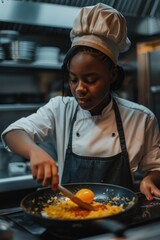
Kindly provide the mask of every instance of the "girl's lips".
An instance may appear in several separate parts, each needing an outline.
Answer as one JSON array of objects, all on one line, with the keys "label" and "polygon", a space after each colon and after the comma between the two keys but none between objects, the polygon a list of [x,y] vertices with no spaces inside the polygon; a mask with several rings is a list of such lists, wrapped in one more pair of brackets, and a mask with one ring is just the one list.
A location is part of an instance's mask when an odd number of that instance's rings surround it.
[{"label": "girl's lips", "polygon": [[87,103],[89,101],[87,99],[83,98],[77,98],[78,103],[83,104],[83,103]]}]

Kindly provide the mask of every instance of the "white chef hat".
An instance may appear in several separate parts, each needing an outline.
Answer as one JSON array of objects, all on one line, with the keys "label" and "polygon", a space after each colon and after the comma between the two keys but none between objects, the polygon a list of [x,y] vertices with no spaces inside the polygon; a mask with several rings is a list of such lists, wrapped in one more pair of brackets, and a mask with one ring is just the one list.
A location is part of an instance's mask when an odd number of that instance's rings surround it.
[{"label": "white chef hat", "polygon": [[78,15],[75,19],[73,23],[73,27],[70,33],[72,43],[71,47],[79,45],[83,45],[87,46],[92,47],[102,52],[108,56],[117,65],[119,53],[127,51],[130,47],[131,43],[127,36],[127,28],[126,21],[122,14],[113,8],[107,5],[99,3],[94,6],[84,7],[80,10]]}]

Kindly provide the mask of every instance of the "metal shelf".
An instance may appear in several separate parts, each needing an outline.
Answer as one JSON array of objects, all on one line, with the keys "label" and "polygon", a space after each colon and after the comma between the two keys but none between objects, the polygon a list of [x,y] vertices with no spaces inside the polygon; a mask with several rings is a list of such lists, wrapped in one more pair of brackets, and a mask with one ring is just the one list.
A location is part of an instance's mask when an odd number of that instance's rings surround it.
[{"label": "metal shelf", "polygon": [[[93,5],[99,2],[98,0],[75,1],[71,1],[65,0],[61,1],[55,0],[50,1],[50,0],[45,1],[41,0],[27,0],[23,1],[10,0],[0,1],[0,22],[5,25],[7,23],[11,23],[18,24],[17,29],[21,29],[26,26],[29,26],[38,28],[38,27],[42,28],[42,33],[44,28],[48,28],[49,32],[54,30],[54,33],[58,29],[71,29],[75,18],[79,11],[82,6],[88,6]],[[115,8],[119,11],[126,17],[128,25],[128,32],[132,34],[148,35],[157,34],[159,33],[160,16],[159,9],[159,0],[152,0],[152,5],[150,0],[145,0],[145,7],[144,4],[144,0],[138,1],[127,0],[124,5],[124,0],[119,0],[117,5],[117,1],[109,0],[107,4]],[[27,16],[29,12],[29,17]]]},{"label": "metal shelf", "polygon": [[[25,24],[31,25],[47,27],[58,28],[62,28],[69,29],[72,27],[73,21],[79,10],[79,7],[65,6],[56,4],[52,4],[37,2],[12,1],[5,1],[4,3],[0,2],[0,21],[5,22],[10,22],[22,24],[27,25]],[[47,17],[46,15],[47,12]]]},{"label": "metal shelf", "polygon": [[7,175],[5,179],[5,177],[0,178],[0,192],[3,192],[17,190],[22,189],[22,185],[23,187],[23,189],[31,188],[36,187],[40,187],[41,185],[35,181],[33,180],[33,176],[30,174],[26,175],[20,176],[9,177]]},{"label": "metal shelf", "polygon": [[44,105],[44,103],[34,104],[18,103],[16,104],[0,104],[0,111],[11,111],[16,110],[20,111],[23,110],[21,111],[28,110],[35,110]]},{"label": "metal shelf", "polygon": [[62,63],[46,63],[48,62],[40,63],[36,62],[28,63],[23,63],[12,61],[4,61],[0,63],[0,68],[17,68],[21,69],[26,68],[38,69],[55,70],[60,70],[61,68]]}]

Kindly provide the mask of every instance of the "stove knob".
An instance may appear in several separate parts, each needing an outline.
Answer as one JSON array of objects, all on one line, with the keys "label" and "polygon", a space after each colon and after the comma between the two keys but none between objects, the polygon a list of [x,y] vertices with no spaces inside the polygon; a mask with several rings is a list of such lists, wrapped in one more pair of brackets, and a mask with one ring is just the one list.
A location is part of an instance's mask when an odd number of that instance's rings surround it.
[{"label": "stove knob", "polygon": [[13,240],[13,237],[11,228],[11,224],[8,222],[0,219],[0,240]]}]

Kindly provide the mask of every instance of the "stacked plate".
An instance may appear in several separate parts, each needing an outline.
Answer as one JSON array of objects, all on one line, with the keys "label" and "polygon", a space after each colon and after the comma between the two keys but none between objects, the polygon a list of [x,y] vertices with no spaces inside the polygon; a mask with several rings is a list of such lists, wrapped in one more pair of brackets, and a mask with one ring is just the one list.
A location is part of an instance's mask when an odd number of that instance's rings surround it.
[{"label": "stacked plate", "polygon": [[0,61],[6,60],[5,59],[5,52],[4,45],[11,43],[13,41],[17,40],[18,36],[19,36],[19,32],[12,30],[0,30]]},{"label": "stacked plate", "polygon": [[5,59],[8,60],[13,60],[23,62],[30,62],[34,61],[35,56],[36,44],[35,42],[29,41],[20,41],[16,40],[18,41],[12,41],[11,43],[3,44],[5,51]]},{"label": "stacked plate", "polygon": [[57,64],[59,63],[60,49],[56,47],[48,46],[45,46],[41,47],[37,47],[36,54],[36,60],[35,58],[36,63],[41,64]]}]

